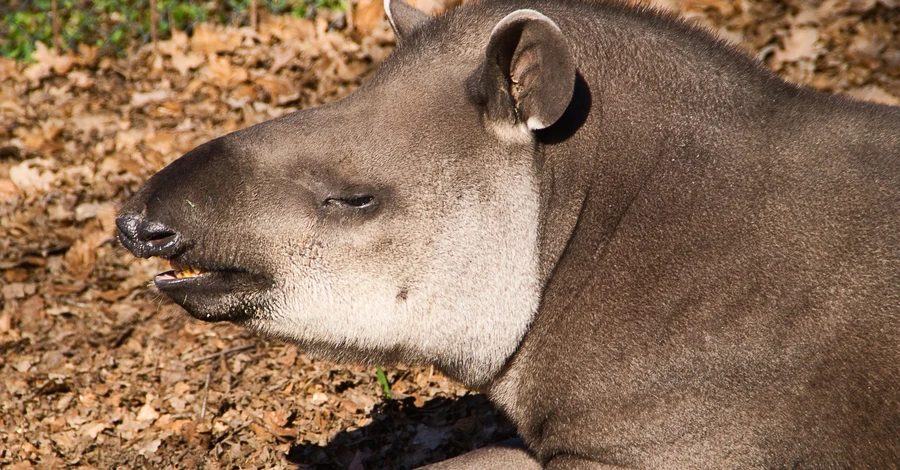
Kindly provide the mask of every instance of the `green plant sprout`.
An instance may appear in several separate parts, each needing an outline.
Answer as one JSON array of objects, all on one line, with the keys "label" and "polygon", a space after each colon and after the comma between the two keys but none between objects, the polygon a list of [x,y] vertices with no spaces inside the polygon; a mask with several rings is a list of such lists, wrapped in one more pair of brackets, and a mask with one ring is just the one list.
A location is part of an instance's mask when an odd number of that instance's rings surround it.
[{"label": "green plant sprout", "polygon": [[376,377],[377,381],[381,386],[386,398],[390,400],[392,396],[390,388],[390,385],[387,380],[386,376],[381,366],[376,366]]}]

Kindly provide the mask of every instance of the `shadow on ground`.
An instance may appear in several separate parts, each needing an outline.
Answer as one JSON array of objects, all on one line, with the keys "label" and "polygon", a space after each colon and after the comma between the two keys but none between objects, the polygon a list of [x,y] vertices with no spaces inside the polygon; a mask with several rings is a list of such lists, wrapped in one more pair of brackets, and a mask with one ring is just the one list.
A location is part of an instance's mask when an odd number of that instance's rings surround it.
[{"label": "shadow on ground", "polygon": [[378,406],[372,411],[373,422],[365,427],[339,433],[325,447],[314,444],[298,444],[293,446],[287,456],[288,461],[299,465],[300,469],[341,469],[364,470],[387,469],[408,469],[439,461],[494,443],[515,437],[514,426],[490,404],[484,395],[471,394],[456,398],[436,397],[417,408],[412,398],[388,401]]}]

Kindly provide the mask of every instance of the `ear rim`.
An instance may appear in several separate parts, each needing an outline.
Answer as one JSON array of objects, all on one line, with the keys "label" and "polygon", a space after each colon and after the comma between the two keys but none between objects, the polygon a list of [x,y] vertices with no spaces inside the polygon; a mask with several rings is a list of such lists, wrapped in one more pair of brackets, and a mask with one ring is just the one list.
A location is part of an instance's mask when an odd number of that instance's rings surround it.
[{"label": "ear rim", "polygon": [[[485,91],[487,95],[489,118],[496,124],[505,123],[523,127],[529,131],[534,132],[548,128],[560,119],[574,96],[576,77],[578,72],[572,52],[560,27],[550,18],[537,10],[529,9],[519,9],[508,14],[495,25],[491,31],[485,51],[483,70]],[[567,81],[561,85],[568,95],[564,99],[561,94],[555,98],[561,101],[566,105],[549,113],[550,118],[545,120],[536,115],[522,116],[522,101],[517,102],[511,91],[513,63],[522,44],[522,37],[529,26],[546,29],[555,45],[564,52],[559,58],[559,63],[564,69],[563,79]],[[508,47],[509,34],[518,34],[511,51],[503,52]]]},{"label": "ear rim", "polygon": [[402,42],[402,38],[409,35],[413,31],[420,26],[430,18],[427,14],[407,3],[403,0],[383,0],[383,4],[384,10],[395,36],[397,43]]}]

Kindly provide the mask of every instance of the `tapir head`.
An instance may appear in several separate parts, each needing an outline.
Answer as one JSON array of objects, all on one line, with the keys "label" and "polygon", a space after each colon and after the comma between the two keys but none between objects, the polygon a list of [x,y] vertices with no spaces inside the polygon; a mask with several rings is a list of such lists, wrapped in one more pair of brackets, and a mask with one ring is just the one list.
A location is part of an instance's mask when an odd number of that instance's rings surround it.
[{"label": "tapir head", "polygon": [[151,178],[126,205],[117,219],[121,243],[137,256],[169,259],[174,270],[155,276],[155,286],[199,320],[232,321],[262,333],[282,337],[335,360],[432,363],[471,386],[487,384],[519,344],[539,305],[541,288],[537,265],[541,204],[535,131],[553,124],[570,104],[576,69],[564,35],[549,17],[531,10],[512,11],[505,17],[467,16],[464,21],[452,13],[433,20],[402,2],[385,2],[400,45],[375,76],[352,95],[333,104],[298,112],[221,137],[194,149]]}]

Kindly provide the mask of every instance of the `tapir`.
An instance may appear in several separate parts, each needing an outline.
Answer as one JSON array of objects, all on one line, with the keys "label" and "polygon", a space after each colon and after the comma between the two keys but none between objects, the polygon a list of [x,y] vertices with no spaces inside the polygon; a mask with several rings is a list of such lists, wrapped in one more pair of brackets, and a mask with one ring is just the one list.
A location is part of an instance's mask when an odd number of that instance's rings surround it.
[{"label": "tapir", "polygon": [[119,239],[135,256],[171,259],[173,270],[155,276],[155,287],[200,320],[230,322],[298,344],[313,354],[341,362],[431,364],[473,389],[483,390],[516,426],[523,445],[494,446],[436,464],[434,468],[674,468],[898,468],[900,452],[900,109],[817,92],[784,82],[735,47],[670,15],[610,1],[484,0],[432,18],[399,0],[385,2],[398,46],[366,84],[340,101],[294,113],[217,138],[192,150],[149,179],[118,215]]}]

